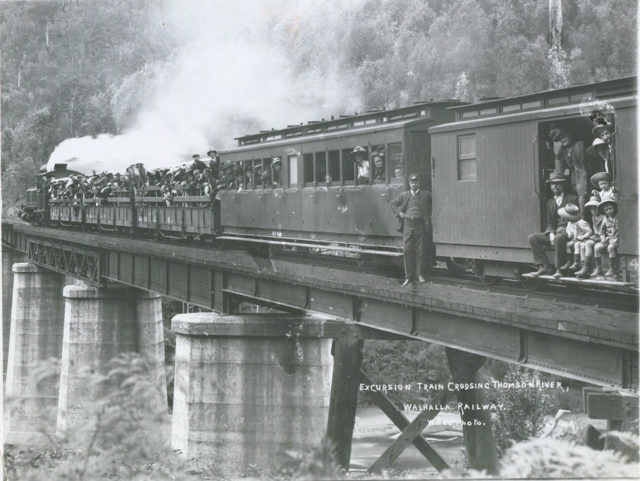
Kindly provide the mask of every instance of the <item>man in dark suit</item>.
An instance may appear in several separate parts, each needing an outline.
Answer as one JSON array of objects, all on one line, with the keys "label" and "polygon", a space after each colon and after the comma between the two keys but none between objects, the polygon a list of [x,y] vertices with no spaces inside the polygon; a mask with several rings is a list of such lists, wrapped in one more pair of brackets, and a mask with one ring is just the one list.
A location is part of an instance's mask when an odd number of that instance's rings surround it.
[{"label": "man in dark suit", "polygon": [[563,207],[568,203],[577,204],[577,199],[576,195],[565,192],[565,184],[566,180],[561,173],[551,172],[548,182],[553,196],[546,202],[546,227],[545,232],[531,234],[528,239],[533,253],[534,263],[540,268],[531,275],[536,277],[546,274],[554,274],[550,265],[545,251],[553,246],[555,248],[556,264],[558,268],[565,264],[566,250],[566,245],[568,241],[566,230],[567,221],[558,215],[558,210]]},{"label": "man in dark suit", "polygon": [[403,248],[405,272],[406,277],[402,285],[406,286],[417,279],[421,283],[427,282],[422,275],[423,265],[423,254],[427,256],[425,240],[430,237],[431,225],[431,192],[420,190],[418,176],[412,173],[409,177],[410,190],[402,193],[390,203],[392,209],[400,221],[403,237]]}]

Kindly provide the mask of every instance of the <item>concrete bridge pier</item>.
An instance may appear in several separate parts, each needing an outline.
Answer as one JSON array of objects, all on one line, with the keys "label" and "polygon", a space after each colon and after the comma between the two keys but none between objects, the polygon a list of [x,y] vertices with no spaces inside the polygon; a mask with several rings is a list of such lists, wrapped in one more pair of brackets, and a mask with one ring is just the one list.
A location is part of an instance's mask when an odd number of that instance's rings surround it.
[{"label": "concrete bridge pier", "polygon": [[22,254],[12,249],[2,248],[2,315],[3,361],[3,380],[6,380],[10,334],[13,283],[13,276],[12,267],[15,262],[20,262],[25,258]]},{"label": "concrete bridge pier", "polygon": [[94,374],[107,374],[111,360],[123,352],[135,352],[144,355],[150,367],[149,375],[153,378],[157,393],[157,405],[149,408],[167,411],[166,381],[164,371],[164,356],[161,302],[159,296],[128,287],[118,286],[100,288],[82,284],[65,286],[64,295],[65,301],[64,330],[57,422],[57,431],[59,435],[78,429],[92,430],[100,427],[96,426],[95,407],[98,399],[114,387],[106,383],[89,382]]},{"label": "concrete bridge pier", "polygon": [[40,268],[30,263],[17,263],[12,266],[13,283],[11,319],[6,386],[5,427],[5,443],[10,444],[33,445],[46,442],[48,436],[55,434],[55,416],[58,397],[58,380],[57,371],[54,366],[52,372],[46,372],[46,361],[51,358],[61,359],[64,312],[64,301],[61,294],[64,284],[64,276]]},{"label": "concrete bridge pier", "polygon": [[172,329],[176,334],[176,363],[172,428],[172,446],[188,458],[202,457],[218,471],[214,474],[223,476],[242,475],[250,464],[267,470],[277,465],[280,454],[287,450],[299,450],[321,443],[327,422],[331,384],[332,360],[330,353],[330,339],[326,338],[322,320],[274,314],[221,315],[214,313],[179,314],[173,318]]}]

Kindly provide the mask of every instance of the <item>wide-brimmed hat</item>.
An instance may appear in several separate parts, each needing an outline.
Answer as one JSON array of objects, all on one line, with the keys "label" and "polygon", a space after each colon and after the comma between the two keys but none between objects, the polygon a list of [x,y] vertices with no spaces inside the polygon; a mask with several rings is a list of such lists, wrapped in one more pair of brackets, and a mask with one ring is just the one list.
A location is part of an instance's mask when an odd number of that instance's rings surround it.
[{"label": "wide-brimmed hat", "polygon": [[613,129],[611,125],[607,124],[596,124],[592,129],[592,135],[595,137],[599,137],[602,131],[606,130],[607,131],[612,132]]},{"label": "wide-brimmed hat", "polygon": [[576,205],[571,203],[567,203],[564,207],[561,207],[558,211],[558,215],[564,219],[571,221],[576,221],[580,219],[580,208]]},{"label": "wide-brimmed hat", "polygon": [[408,179],[410,181],[414,180],[419,181],[419,178],[417,174],[411,174]]},{"label": "wide-brimmed hat", "polygon": [[375,159],[377,157],[384,158],[384,152],[375,152],[375,150],[372,154],[372,158]]},{"label": "wide-brimmed hat", "polygon": [[546,183],[563,183],[567,180],[566,179],[562,174],[554,171],[553,173],[552,171]]},{"label": "wide-brimmed hat", "polygon": [[272,161],[272,165],[275,165],[277,163],[281,163],[281,161],[280,157],[274,157]]},{"label": "wide-brimmed hat", "polygon": [[217,155],[219,153],[215,150],[209,150],[208,152],[207,150],[207,155],[209,156],[213,155]]},{"label": "wide-brimmed hat", "polygon": [[584,207],[598,207],[600,201],[597,195],[591,195],[589,201],[586,203],[585,203]]},{"label": "wide-brimmed hat", "polygon": [[593,153],[597,150],[605,149],[608,147],[608,143],[607,143],[603,140],[599,138],[595,138],[592,144],[592,145],[587,148],[586,151],[589,155],[593,155]]},{"label": "wide-brimmed hat", "polygon": [[198,154],[194,154],[193,153],[192,158],[198,158],[201,156]]},{"label": "wide-brimmed hat", "polygon": [[610,184],[612,181],[612,177],[610,173],[606,172],[599,172],[591,176],[590,181],[593,186],[597,188],[599,188],[599,181],[603,180],[607,180]]},{"label": "wide-brimmed hat", "polygon": [[352,152],[352,154],[358,154],[356,153],[366,154],[367,152],[367,150],[361,146],[356,146]]},{"label": "wide-brimmed hat", "polygon": [[612,196],[610,195],[603,197],[598,206],[598,211],[600,214],[604,214],[604,207],[607,205],[611,205],[615,206],[617,212],[618,201]]}]

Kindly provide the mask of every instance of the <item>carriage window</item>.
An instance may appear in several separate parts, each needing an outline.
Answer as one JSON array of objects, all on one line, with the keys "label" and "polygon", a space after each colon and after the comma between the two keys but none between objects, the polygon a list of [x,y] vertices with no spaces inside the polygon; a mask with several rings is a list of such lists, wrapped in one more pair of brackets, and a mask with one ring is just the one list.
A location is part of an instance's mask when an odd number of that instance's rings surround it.
[{"label": "carriage window", "polygon": [[355,178],[355,172],[354,157],[352,153],[353,147],[345,149],[342,149],[342,180],[346,183],[353,183]]},{"label": "carriage window", "polygon": [[477,168],[476,145],[475,133],[470,135],[463,135],[458,137],[458,180],[465,181],[473,181],[477,180]]},{"label": "carriage window", "polygon": [[402,146],[401,141],[396,143],[388,143],[388,150],[390,170],[391,183],[403,183],[404,169]]},{"label": "carriage window", "polygon": [[257,159],[253,161],[254,182],[255,188],[263,188],[263,168],[261,159]]},{"label": "carriage window", "polygon": [[298,183],[298,155],[289,155],[287,159],[289,178],[289,187],[297,187]]},{"label": "carriage window", "polygon": [[271,182],[272,182],[271,186],[274,188],[282,188],[282,163],[279,157],[274,157],[273,159],[269,159],[271,166]]},{"label": "carriage window", "polygon": [[383,144],[378,145],[371,145],[371,155],[372,163],[371,168],[373,183],[385,183],[386,179],[386,170],[385,147]]},{"label": "carriage window", "polygon": [[338,150],[328,151],[328,174],[325,180],[329,184],[333,181],[340,181],[340,155]]},{"label": "carriage window", "polygon": [[327,170],[326,165],[326,152],[316,152],[315,155],[316,162],[315,173],[315,179],[317,183],[322,184],[326,183],[326,174]]},{"label": "carriage window", "polygon": [[314,181],[314,174],[313,153],[307,153],[303,155],[304,180],[304,185],[312,185]]},{"label": "carriage window", "polygon": [[262,181],[261,181],[263,188],[271,188],[272,186],[271,158],[262,158],[262,165],[263,166],[262,173]]},{"label": "carriage window", "polygon": [[252,160],[243,161],[244,183],[243,184],[245,189],[253,189],[254,181],[253,177]]}]

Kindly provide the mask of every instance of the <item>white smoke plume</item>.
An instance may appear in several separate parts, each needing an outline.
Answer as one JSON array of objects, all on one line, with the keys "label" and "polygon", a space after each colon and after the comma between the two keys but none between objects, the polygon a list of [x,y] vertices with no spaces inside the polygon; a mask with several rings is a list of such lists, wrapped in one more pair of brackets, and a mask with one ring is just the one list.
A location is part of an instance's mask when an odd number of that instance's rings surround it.
[{"label": "white smoke plume", "polygon": [[300,123],[358,110],[360,103],[354,77],[342,67],[341,42],[362,2],[350,0],[324,2],[281,0],[227,0],[182,2],[178,0],[166,3],[166,17],[159,19],[180,43],[178,54],[153,85],[148,101],[121,135],[104,134],[99,136],[67,139],[55,148],[48,162],[49,170],[56,163],[67,163],[69,168],[85,173],[122,170],[132,163],[143,162],[147,168],[172,165],[189,160],[192,153],[204,154],[210,147],[219,150],[235,145],[233,138],[260,130],[285,127],[287,123]]}]

